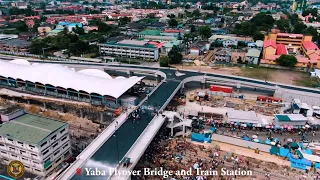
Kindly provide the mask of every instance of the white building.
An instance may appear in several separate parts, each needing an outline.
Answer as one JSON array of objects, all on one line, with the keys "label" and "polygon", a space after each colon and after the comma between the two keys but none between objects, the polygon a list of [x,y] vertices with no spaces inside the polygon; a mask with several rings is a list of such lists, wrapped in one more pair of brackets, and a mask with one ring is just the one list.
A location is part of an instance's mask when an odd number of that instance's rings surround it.
[{"label": "white building", "polygon": [[144,41],[130,40],[121,40],[123,41],[113,42],[109,42],[101,44],[99,44],[99,46],[101,54],[109,55],[122,56],[133,58],[137,58],[148,59],[158,60],[159,56],[159,49],[154,45]]},{"label": "white building", "polygon": [[26,171],[43,177],[51,174],[56,167],[71,156],[71,145],[68,130],[68,125],[67,123],[38,116],[37,115],[25,114],[7,123],[2,124],[0,127],[0,163],[7,165],[13,160],[17,160],[23,163]]},{"label": "white building", "polygon": [[260,50],[253,48],[251,48],[251,50],[250,48],[246,54],[246,60],[248,63],[249,64],[258,64],[259,62],[259,60],[261,52]]},{"label": "white building", "polygon": [[222,41],[223,47],[236,46],[238,46],[238,41],[234,38],[228,38],[223,40]]},{"label": "white building", "polygon": [[15,118],[24,114],[25,114],[25,111],[19,107],[17,106],[10,106],[8,107],[0,107],[0,122],[3,121],[1,122],[6,122],[11,120]]},{"label": "white building", "polygon": [[259,40],[255,41],[257,42],[252,43],[248,43],[248,48],[254,48],[259,50],[262,51],[264,43],[263,41]]}]

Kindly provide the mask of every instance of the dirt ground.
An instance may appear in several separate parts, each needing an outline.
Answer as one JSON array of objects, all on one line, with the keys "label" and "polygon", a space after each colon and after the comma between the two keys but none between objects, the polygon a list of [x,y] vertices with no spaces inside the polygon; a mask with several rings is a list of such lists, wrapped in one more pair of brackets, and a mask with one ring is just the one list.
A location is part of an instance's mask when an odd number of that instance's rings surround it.
[{"label": "dirt ground", "polygon": [[241,76],[246,77],[275,82],[286,84],[289,84],[303,86],[307,86],[305,82],[305,80],[309,77],[307,73],[305,72],[292,71],[266,68],[256,68],[228,67],[219,67],[199,66],[174,65],[175,68],[186,70],[192,70],[204,72],[208,72],[220,74],[231,75]]}]

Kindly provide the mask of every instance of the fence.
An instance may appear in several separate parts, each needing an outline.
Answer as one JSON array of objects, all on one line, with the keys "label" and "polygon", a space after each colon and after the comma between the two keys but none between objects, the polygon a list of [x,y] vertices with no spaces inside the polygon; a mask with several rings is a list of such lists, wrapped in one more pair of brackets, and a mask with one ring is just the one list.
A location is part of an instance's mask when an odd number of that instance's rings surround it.
[{"label": "fence", "polygon": [[257,149],[257,148],[261,151],[269,153],[271,148],[271,146],[269,145],[258,143],[250,141],[240,139],[232,137],[216,134],[212,134],[212,140],[218,141],[230,144],[231,141],[233,145],[235,145],[247,148],[250,147],[252,149]]}]

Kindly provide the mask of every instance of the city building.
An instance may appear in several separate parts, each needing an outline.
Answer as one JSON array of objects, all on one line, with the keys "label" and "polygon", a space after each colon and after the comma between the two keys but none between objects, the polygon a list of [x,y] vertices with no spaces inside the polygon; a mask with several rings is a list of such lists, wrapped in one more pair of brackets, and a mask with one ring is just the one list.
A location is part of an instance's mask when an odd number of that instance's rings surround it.
[{"label": "city building", "polygon": [[230,62],[231,58],[231,54],[229,50],[225,48],[224,49],[218,50],[215,54],[215,61],[218,62]]},{"label": "city building", "polygon": [[238,45],[238,41],[234,38],[227,38],[222,40],[223,47],[237,46]]},{"label": "city building", "polygon": [[259,64],[260,54],[261,56],[261,50],[256,49],[252,48],[251,49],[250,48],[246,54],[246,60],[248,63],[249,64],[257,64],[255,65]]},{"label": "city building", "polygon": [[254,48],[259,50],[262,51],[264,43],[263,41],[259,40],[255,41],[257,42],[252,43],[248,43],[248,47],[250,48]]},{"label": "city building", "polygon": [[122,56],[133,58],[137,58],[148,59],[158,60],[159,56],[159,49],[154,45],[144,41],[130,40],[123,40],[121,41],[114,41],[101,44],[99,44],[99,46],[101,54],[109,55]]},{"label": "city building", "polygon": [[26,171],[44,177],[51,174],[54,170],[54,169],[71,156],[71,146],[67,123],[60,121],[29,114],[20,116],[13,120],[3,124],[0,127],[0,153],[1,163],[7,165],[13,160],[17,160],[23,163]]},{"label": "city building", "polygon": [[66,67],[62,65],[52,64],[34,64],[30,65],[28,61],[21,59],[17,60],[11,61],[0,61],[0,85],[7,86],[11,88],[20,88],[27,92],[38,93],[36,94],[51,96],[61,98],[67,98],[76,101],[80,101],[100,105],[105,105],[116,108],[120,106],[118,98],[143,79],[144,77],[133,76],[129,78],[122,77],[113,78],[108,74],[100,70],[85,69],[78,71]]},{"label": "city building", "polygon": [[19,52],[29,52],[30,46],[31,46],[31,42],[23,39],[19,39],[15,38],[17,39],[12,39],[0,40],[0,50],[4,51]]},{"label": "city building", "polygon": [[308,8],[308,0],[294,0],[293,3],[292,7],[292,11],[299,12],[301,12],[307,8]]},{"label": "city building", "polygon": [[275,120],[275,125],[279,125],[281,126],[285,125],[298,126],[296,125],[304,126],[308,120],[307,120],[306,116],[305,118],[302,114],[276,114],[275,116],[274,114]]},{"label": "city building", "polygon": [[261,61],[261,65],[277,65],[276,60],[278,58],[282,55],[295,55],[298,61],[295,67],[302,68],[306,68],[311,67],[309,68],[320,67],[319,63],[320,57],[319,58],[320,51],[317,45],[312,42],[312,36],[305,35],[299,34],[277,33],[272,33],[265,37],[264,43],[263,56]]},{"label": "city building", "polygon": [[24,114],[25,114],[25,111],[21,108],[18,106],[4,106],[6,107],[0,106],[0,122],[6,122],[11,120]]}]

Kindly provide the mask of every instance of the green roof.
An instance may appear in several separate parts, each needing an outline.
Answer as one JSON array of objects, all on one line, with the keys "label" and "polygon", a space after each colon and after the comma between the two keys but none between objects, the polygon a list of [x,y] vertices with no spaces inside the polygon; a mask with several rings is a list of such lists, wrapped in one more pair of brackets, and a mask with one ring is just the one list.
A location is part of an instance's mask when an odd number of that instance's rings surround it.
[{"label": "green roof", "polygon": [[173,40],[169,42],[164,45],[164,47],[168,48],[172,48],[174,46],[178,46],[182,43],[181,42],[180,40]]},{"label": "green roof", "polygon": [[138,34],[143,35],[150,35],[157,36],[161,34],[161,31],[159,30],[145,30],[141,32]]},{"label": "green roof", "polygon": [[280,121],[291,121],[291,119],[286,115],[275,115],[279,122]]},{"label": "green roof", "polygon": [[39,143],[48,136],[55,131],[66,125],[67,123],[60,121],[47,118],[35,115],[29,114],[25,114],[7,123],[1,125],[0,128],[0,134],[9,137],[34,144],[38,144]]},{"label": "green roof", "polygon": [[123,44],[116,41],[109,41],[111,42],[107,42],[103,44],[118,46],[130,47],[149,48],[153,48],[151,49],[157,48],[155,45],[147,43],[147,41],[145,45],[133,44]]}]

